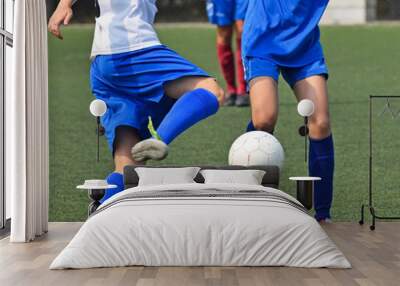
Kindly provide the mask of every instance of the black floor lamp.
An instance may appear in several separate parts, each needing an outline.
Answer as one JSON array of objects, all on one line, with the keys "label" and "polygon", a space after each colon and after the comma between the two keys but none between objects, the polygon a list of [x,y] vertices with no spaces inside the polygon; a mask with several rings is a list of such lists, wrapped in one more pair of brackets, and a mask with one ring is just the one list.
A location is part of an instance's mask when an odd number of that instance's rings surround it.
[{"label": "black floor lamp", "polygon": [[[322,179],[318,177],[313,177],[305,176],[303,177],[290,177],[289,179],[296,182],[297,200],[299,201],[309,210],[313,209],[314,193],[314,182]],[[299,129],[299,134],[305,138],[305,161],[308,162],[308,141],[309,129],[308,127],[309,117],[313,115],[315,111],[315,107],[314,102],[308,99],[303,99],[305,100],[300,101],[297,107],[297,110],[300,116],[304,117],[304,124]]]}]

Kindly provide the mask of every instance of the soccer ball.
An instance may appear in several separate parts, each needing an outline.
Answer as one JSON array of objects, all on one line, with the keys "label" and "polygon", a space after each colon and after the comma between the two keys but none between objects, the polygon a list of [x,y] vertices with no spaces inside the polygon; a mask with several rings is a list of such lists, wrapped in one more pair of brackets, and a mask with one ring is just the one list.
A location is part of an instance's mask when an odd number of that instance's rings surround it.
[{"label": "soccer ball", "polygon": [[284,159],[284,151],[282,146],[278,140],[272,135],[266,132],[258,131],[254,131],[243,134],[235,140],[230,149],[229,156],[229,165],[254,166],[258,165],[259,166],[278,166],[282,170]]}]

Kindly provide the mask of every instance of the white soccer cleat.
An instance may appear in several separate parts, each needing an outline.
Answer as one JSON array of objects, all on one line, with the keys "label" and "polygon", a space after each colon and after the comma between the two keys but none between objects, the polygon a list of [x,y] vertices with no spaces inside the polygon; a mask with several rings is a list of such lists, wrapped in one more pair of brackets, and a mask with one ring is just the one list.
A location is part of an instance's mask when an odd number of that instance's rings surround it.
[{"label": "white soccer cleat", "polygon": [[168,145],[161,141],[153,138],[151,138],[142,141],[138,143],[132,148],[131,153],[134,160],[138,162],[141,162],[149,160],[161,160],[165,159],[168,155]]}]

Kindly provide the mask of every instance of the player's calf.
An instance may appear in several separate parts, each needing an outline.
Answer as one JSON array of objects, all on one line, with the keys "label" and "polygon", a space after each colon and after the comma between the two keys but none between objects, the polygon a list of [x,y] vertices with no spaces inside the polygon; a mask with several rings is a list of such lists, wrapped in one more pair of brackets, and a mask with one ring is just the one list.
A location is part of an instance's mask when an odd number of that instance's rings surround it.
[{"label": "player's calf", "polygon": [[253,107],[253,111],[252,118],[253,125],[256,130],[263,131],[270,133],[272,133],[274,129],[277,122],[278,116],[278,111],[276,110],[272,110],[268,111],[263,108],[262,109],[258,109],[258,107]]},{"label": "player's calf", "polygon": [[139,142],[140,138],[139,134],[134,128],[127,126],[118,126],[115,131],[115,137],[113,147],[113,154],[115,167],[115,171],[111,173],[107,176],[106,181],[111,185],[115,185],[118,187],[106,190],[105,195],[100,202],[102,203],[116,194],[124,190],[124,182],[123,175],[124,167],[130,165],[137,165],[142,164],[142,160],[133,160],[130,152],[132,147]]}]

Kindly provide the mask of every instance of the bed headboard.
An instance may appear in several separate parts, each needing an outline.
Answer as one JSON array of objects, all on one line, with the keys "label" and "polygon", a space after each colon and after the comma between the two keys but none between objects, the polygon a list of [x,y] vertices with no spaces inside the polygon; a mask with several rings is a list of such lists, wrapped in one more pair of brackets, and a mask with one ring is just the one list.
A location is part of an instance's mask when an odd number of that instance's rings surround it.
[{"label": "bed headboard", "polygon": [[[262,181],[263,186],[279,189],[280,171],[277,166],[252,166],[248,167],[240,166],[197,166],[203,169],[209,169],[232,170],[246,170],[251,169],[262,170],[267,171]],[[126,166],[124,169],[124,179],[125,189],[136,187],[138,184],[139,178],[134,168],[140,167],[161,168],[184,167],[189,167],[187,166],[162,166],[158,167],[150,166]],[[204,179],[200,173],[196,176],[195,181],[198,183],[204,183]]]}]

